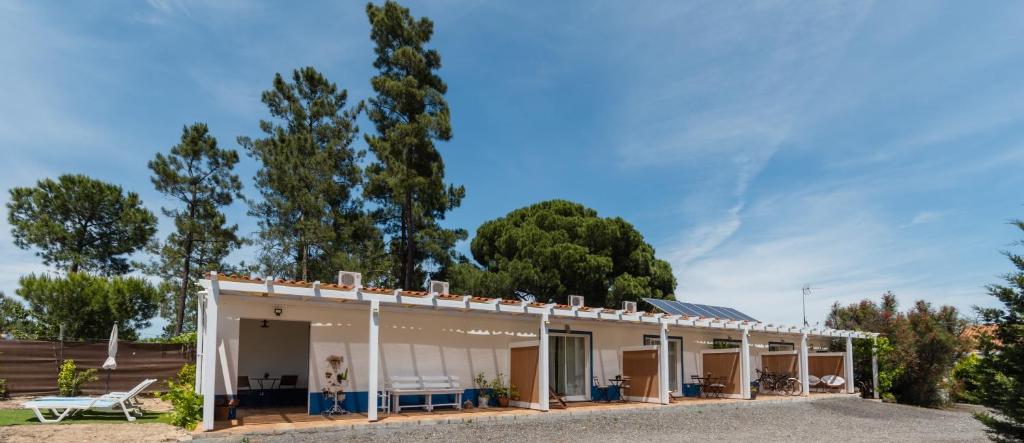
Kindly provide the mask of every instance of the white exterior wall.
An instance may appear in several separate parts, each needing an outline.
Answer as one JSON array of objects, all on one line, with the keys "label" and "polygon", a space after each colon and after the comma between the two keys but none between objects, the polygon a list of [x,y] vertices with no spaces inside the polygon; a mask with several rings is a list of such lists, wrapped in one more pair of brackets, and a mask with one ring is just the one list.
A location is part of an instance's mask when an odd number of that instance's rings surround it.
[{"label": "white exterior wall", "polygon": [[[381,352],[379,376],[383,384],[392,376],[410,376],[455,375],[464,389],[471,389],[473,375],[483,371],[490,380],[499,372],[508,377],[510,343],[537,339],[539,322],[535,316],[508,319],[506,315],[449,312],[386,306],[381,308],[380,346]],[[220,307],[220,322],[219,335],[224,341],[228,375],[217,377],[215,393],[220,394],[235,394],[234,382],[238,374],[239,325],[241,318],[301,321],[310,321],[310,348],[309,392],[320,392],[324,386],[323,373],[327,371],[326,357],[339,354],[345,358],[344,367],[349,369],[349,383],[345,391],[368,391],[368,304],[305,302],[282,299],[224,295]],[[281,307],[284,311],[280,317],[274,316],[273,307]]]},{"label": "white exterior wall", "polygon": [[[476,388],[472,381],[475,374],[482,372],[490,379],[501,373],[508,382],[510,343],[537,340],[539,324],[535,316],[523,316],[519,319],[508,319],[508,315],[487,315],[400,308],[382,308],[380,334],[381,352],[380,375],[383,383],[393,376],[458,376],[462,389]],[[356,390],[366,390],[361,386]]]},{"label": "white exterior wall", "polygon": [[[464,389],[476,388],[472,383],[473,374],[484,372],[489,379],[500,373],[508,375],[511,343],[538,339],[540,317],[535,315],[492,314],[389,306],[381,306],[379,381],[386,383],[389,377],[415,375],[455,375]],[[344,367],[349,368],[349,392],[368,390],[368,303],[303,301],[271,297],[259,297],[221,294],[219,308],[218,335],[223,341],[215,382],[215,394],[236,394],[234,385],[238,372],[239,326],[241,318],[301,321],[310,322],[309,392],[320,392],[323,387],[323,374],[327,369],[326,356],[339,354],[345,358]],[[644,335],[658,337],[660,325],[653,323],[624,323],[578,320],[551,315],[550,330],[557,334],[568,327],[571,332],[589,333],[591,366],[587,384],[595,377],[607,385],[607,380],[621,373],[622,349],[644,345]],[[741,330],[715,330],[669,326],[668,337],[683,337],[683,383],[691,383],[691,376],[701,374],[700,350],[711,349],[714,338],[740,340]],[[750,335],[751,353],[751,378],[756,377],[754,370],[761,367],[760,355],[768,350],[768,341],[788,341],[799,347],[799,336],[752,331]],[[811,348],[827,348],[830,340],[826,337],[808,337]],[[281,317],[274,316],[273,307],[282,307]]]}]

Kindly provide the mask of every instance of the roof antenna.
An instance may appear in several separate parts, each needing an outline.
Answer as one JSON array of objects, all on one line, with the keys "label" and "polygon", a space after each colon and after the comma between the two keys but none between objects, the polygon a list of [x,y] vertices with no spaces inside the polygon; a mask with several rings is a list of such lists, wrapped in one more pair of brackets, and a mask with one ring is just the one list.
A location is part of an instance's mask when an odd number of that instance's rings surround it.
[{"label": "roof antenna", "polygon": [[812,288],[809,283],[802,286],[802,300],[803,320],[803,324],[805,328],[809,325],[806,317],[806,298],[811,294],[813,289],[821,289],[819,288]]}]

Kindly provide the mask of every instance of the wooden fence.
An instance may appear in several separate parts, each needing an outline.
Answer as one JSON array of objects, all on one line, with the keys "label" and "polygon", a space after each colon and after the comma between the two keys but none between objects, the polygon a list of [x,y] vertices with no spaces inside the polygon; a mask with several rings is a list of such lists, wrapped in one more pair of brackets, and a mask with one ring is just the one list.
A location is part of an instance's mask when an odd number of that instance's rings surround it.
[{"label": "wooden fence", "polygon": [[73,359],[80,370],[93,368],[97,370],[97,380],[83,386],[83,395],[101,394],[107,391],[109,374],[109,391],[127,391],[146,378],[155,378],[159,381],[150,386],[146,392],[166,391],[166,381],[177,373],[184,364],[194,363],[195,353],[191,347],[175,344],[118,342],[117,370],[105,371],[101,367],[107,356],[107,342],[92,343],[47,341],[14,341],[0,340],[0,378],[6,379],[10,395],[57,394],[56,379],[62,359]]}]

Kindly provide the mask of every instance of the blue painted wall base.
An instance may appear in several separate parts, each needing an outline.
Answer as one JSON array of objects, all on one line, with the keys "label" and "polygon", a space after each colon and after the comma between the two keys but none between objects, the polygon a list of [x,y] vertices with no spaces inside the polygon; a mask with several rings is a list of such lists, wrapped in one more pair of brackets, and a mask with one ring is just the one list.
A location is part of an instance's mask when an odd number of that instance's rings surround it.
[{"label": "blue painted wall base", "polygon": [[[368,396],[366,391],[358,391],[354,392],[346,392],[345,400],[341,404],[344,409],[351,412],[364,413],[368,411]],[[319,392],[310,392],[309,397],[309,414],[317,415],[333,407],[333,397],[329,395],[326,396]],[[426,403],[425,396],[408,395],[400,397],[400,405],[413,405]],[[462,401],[470,400],[475,406],[479,407],[478,397],[479,389],[464,389]],[[454,401],[455,395],[433,395],[433,403],[449,403]],[[497,406],[496,399],[491,398],[488,405]]]}]

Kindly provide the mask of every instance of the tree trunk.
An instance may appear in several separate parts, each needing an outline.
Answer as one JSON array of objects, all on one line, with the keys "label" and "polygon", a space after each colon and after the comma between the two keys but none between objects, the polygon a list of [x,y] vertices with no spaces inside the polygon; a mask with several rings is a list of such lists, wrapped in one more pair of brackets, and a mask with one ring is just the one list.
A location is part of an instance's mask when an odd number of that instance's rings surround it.
[{"label": "tree trunk", "polygon": [[188,292],[190,281],[190,277],[192,257],[191,255],[193,247],[194,239],[191,231],[186,236],[184,248],[184,263],[182,277],[182,283],[176,306],[176,314],[174,331],[174,335],[180,335],[183,331],[183,325]]},{"label": "tree trunk", "polygon": [[407,218],[406,225],[406,229],[407,233],[404,269],[404,280],[403,289],[412,290],[411,283],[414,260],[415,246],[414,236],[415,232],[414,223],[414,217],[412,207],[412,201],[411,192],[406,192],[405,201],[405,206],[404,211]]},{"label": "tree trunk", "polygon": [[304,244],[301,247],[301,260],[302,276],[301,280],[308,281],[308,246]]}]

